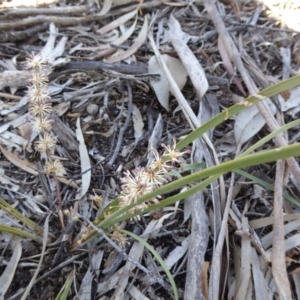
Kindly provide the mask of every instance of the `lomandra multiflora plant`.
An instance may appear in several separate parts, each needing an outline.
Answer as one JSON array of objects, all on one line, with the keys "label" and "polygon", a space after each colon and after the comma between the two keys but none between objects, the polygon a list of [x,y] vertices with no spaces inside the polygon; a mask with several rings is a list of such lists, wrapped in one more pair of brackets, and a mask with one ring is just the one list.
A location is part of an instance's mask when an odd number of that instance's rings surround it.
[{"label": "lomandra multiflora plant", "polygon": [[[137,203],[137,200],[141,197],[148,194],[167,183],[172,181],[179,177],[184,168],[182,156],[185,154],[190,154],[190,150],[180,152],[176,147],[176,143],[174,139],[173,146],[167,146],[163,144],[164,151],[162,155],[159,155],[158,150],[152,149],[154,156],[152,163],[147,167],[138,167],[131,171],[125,171],[121,180],[121,192],[117,199],[117,203],[116,205],[119,209],[133,206],[125,210],[125,214],[137,214],[134,218],[136,220],[140,220],[140,214],[151,204],[158,204],[160,196],[154,197],[143,203]],[[125,237],[122,235],[116,235],[117,231],[113,231],[111,238],[117,240],[120,245],[125,245]],[[90,227],[81,237],[78,241],[78,245],[84,242],[89,238]],[[104,212],[105,218],[110,217],[111,213],[109,210]],[[94,222],[95,226],[99,224],[100,220],[96,219]],[[118,228],[115,222],[114,224],[114,229]],[[95,195],[92,199],[96,199]]]}]

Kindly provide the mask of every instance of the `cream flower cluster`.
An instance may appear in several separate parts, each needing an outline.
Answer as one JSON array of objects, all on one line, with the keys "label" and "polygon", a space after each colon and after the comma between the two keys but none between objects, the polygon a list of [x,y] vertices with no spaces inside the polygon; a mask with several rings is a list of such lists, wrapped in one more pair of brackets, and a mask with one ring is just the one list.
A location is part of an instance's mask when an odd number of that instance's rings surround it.
[{"label": "cream flower cluster", "polygon": [[121,188],[121,193],[118,199],[120,207],[124,207],[135,203],[136,205],[127,212],[133,214],[138,211],[146,209],[151,203],[158,203],[158,198],[153,198],[145,203],[137,204],[137,199],[155,190],[161,186],[172,180],[172,176],[171,171],[177,169],[176,163],[182,168],[182,164],[180,158],[182,156],[190,151],[181,152],[176,149],[176,145],[175,141],[173,147],[162,145],[166,149],[161,157],[156,149],[152,149],[154,156],[153,163],[148,167],[139,167],[131,171],[126,171],[123,178],[121,180],[122,183]]},{"label": "cream flower cluster", "polygon": [[28,93],[29,109],[32,119],[31,123],[33,131],[39,132],[39,139],[35,146],[36,150],[47,155],[48,160],[45,165],[45,170],[50,173],[60,174],[62,167],[60,160],[51,160],[51,155],[55,150],[57,139],[52,133],[51,120],[50,116],[52,109],[50,102],[50,92],[48,86],[48,75],[50,71],[47,61],[42,58],[41,55],[32,55],[27,61],[27,69],[31,71],[30,84],[28,87]]}]

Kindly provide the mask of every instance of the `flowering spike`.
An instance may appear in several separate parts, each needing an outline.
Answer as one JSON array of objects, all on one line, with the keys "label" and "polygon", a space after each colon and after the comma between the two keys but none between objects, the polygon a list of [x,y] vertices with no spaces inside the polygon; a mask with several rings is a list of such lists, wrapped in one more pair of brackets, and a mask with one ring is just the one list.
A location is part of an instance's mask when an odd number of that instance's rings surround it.
[{"label": "flowering spike", "polygon": [[190,151],[179,152],[176,148],[175,142],[172,147],[163,145],[165,149],[163,156],[161,158],[157,150],[153,149],[154,159],[151,166],[144,168],[137,168],[132,171],[126,171],[122,179],[121,192],[118,199],[120,207],[125,207],[129,205],[136,204],[126,212],[133,214],[139,211],[141,211],[147,208],[150,203],[158,203],[158,198],[153,198],[143,203],[137,203],[137,201],[140,197],[153,191],[169,181],[172,180],[174,174],[169,171],[176,170],[178,169],[173,165],[176,161],[181,167],[181,161],[178,159],[186,153],[190,153]]}]

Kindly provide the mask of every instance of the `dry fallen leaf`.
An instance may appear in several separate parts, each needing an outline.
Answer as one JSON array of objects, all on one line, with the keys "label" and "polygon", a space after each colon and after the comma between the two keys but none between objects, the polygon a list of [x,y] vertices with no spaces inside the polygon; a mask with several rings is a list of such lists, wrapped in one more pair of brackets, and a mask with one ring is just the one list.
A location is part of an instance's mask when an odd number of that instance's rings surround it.
[{"label": "dry fallen leaf", "polygon": [[52,23],[50,23],[49,30],[50,33],[46,44],[41,51],[41,55],[43,59],[47,60],[50,66],[56,66],[60,64],[68,62],[68,58],[60,58],[65,50],[66,43],[68,39],[67,36],[63,36],[57,44],[55,46],[56,39],[58,35],[58,28]]},{"label": "dry fallen leaf", "polygon": [[144,132],[143,130],[144,126],[144,124],[141,112],[135,104],[133,104],[133,109],[132,113],[134,132],[135,140],[136,144],[138,141],[142,136]]},{"label": "dry fallen leaf", "polygon": [[[38,175],[38,172],[34,169],[36,169],[34,164],[30,163],[29,161],[25,159],[23,160],[19,158],[14,154],[10,152],[5,149],[0,145],[0,149],[5,157],[12,163],[16,166],[25,171],[29,173],[34,175]],[[78,188],[78,187],[75,182],[72,181],[66,178],[59,176],[56,178],[61,182],[67,185],[69,185],[76,189]]]},{"label": "dry fallen leaf", "polygon": [[112,0],[104,0],[104,5],[103,3],[102,9],[99,14],[101,16],[106,14],[110,9],[112,5]]},{"label": "dry fallen leaf", "polygon": [[[158,99],[161,105],[169,112],[169,94],[171,90],[167,79],[163,70],[157,60],[155,56],[152,56],[149,61],[148,68],[148,72],[151,74],[160,74],[160,80],[150,80],[150,83],[153,88]],[[163,54],[162,58],[166,64],[179,88],[182,89],[186,83],[188,74],[186,70],[181,61],[166,54]]]},{"label": "dry fallen leaf", "polygon": [[101,34],[102,35],[118,27],[126,22],[135,16],[136,16],[137,12],[137,10],[134,10],[128,13],[123,15],[112,22],[104,26],[98,30],[97,29],[97,33]]},{"label": "dry fallen leaf", "polygon": [[82,197],[85,195],[89,188],[91,179],[91,165],[88,153],[84,140],[80,125],[80,117],[79,119],[78,117],[77,122],[76,136],[79,143],[79,150],[81,166],[82,176],[82,184],[80,197]]},{"label": "dry fallen leaf", "polygon": [[[251,138],[265,125],[265,120],[261,114],[256,106],[252,105],[252,106],[242,112],[236,116],[235,121],[234,131],[236,143],[241,145],[248,141]],[[270,109],[273,113],[274,114],[276,110],[275,106],[274,105],[270,100],[266,99],[265,98],[265,103],[269,104]],[[241,105],[243,105],[243,102],[241,102]]]},{"label": "dry fallen leaf", "polygon": [[[242,145],[255,135],[265,124],[265,120],[261,114],[256,106],[251,106],[236,116],[235,121],[234,131],[236,142]],[[297,87],[289,91],[290,95],[287,102],[281,95],[278,95],[278,100],[282,111],[285,112],[292,108],[299,107],[300,103],[300,88]],[[264,99],[265,103],[267,103],[271,111],[275,114],[276,110],[275,105],[268,99]],[[243,106],[243,101],[239,103]]]},{"label": "dry fallen leaf", "polygon": [[19,158],[14,154],[10,152],[5,149],[0,145],[0,149],[5,157],[13,164],[23,170],[29,173],[34,175],[38,175],[38,172],[34,169],[36,169],[34,164],[25,159],[23,160]]},{"label": "dry fallen leaf", "polygon": [[4,299],[5,294],[10,286],[15,275],[16,270],[20,260],[22,252],[22,246],[20,241],[17,237],[14,242],[13,253],[11,257],[11,258],[7,264],[7,265],[1,276],[0,281],[1,290],[0,293],[0,299]]},{"label": "dry fallen leaf", "polygon": [[170,40],[176,51],[189,76],[192,82],[197,95],[198,100],[202,99],[202,98],[206,93],[209,87],[205,72],[199,61],[189,47],[187,43],[190,38],[190,36],[182,31],[181,26],[177,19],[172,15],[171,15],[169,19],[169,23],[168,24],[170,28]]},{"label": "dry fallen leaf", "polygon": [[146,16],[144,22],[144,23],[138,36],[134,42],[126,51],[122,52],[119,54],[111,57],[105,60],[105,62],[109,63],[113,63],[118,62],[122,60],[124,60],[136,52],[142,45],[146,39],[148,30],[148,20]]}]

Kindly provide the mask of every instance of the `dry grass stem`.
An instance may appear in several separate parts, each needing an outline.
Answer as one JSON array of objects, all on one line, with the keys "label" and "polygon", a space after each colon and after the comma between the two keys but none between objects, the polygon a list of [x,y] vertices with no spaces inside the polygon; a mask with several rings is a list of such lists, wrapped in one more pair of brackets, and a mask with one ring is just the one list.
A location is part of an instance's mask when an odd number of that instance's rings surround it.
[{"label": "dry grass stem", "polygon": [[278,161],[277,163],[275,184],[274,205],[274,219],[273,228],[272,261],[272,272],[277,288],[280,300],[285,300],[292,299],[291,294],[290,284],[288,279],[288,275],[285,269],[285,237],[283,217],[283,203],[284,185],[284,181],[285,161]]}]

